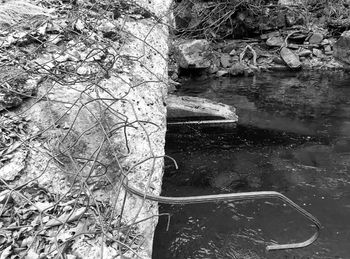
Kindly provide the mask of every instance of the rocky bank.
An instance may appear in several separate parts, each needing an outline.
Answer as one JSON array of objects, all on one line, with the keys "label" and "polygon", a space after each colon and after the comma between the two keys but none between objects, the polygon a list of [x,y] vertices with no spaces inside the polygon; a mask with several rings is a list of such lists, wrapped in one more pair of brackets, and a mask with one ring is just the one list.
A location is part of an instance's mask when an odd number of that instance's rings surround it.
[{"label": "rocky bank", "polygon": [[[225,76],[251,76],[257,73],[267,71],[310,70],[331,70],[348,69],[349,63],[348,56],[349,46],[348,42],[349,34],[345,26],[348,15],[345,11],[349,4],[345,1],[334,1],[334,3],[323,4],[310,1],[306,2],[294,1],[267,1],[259,6],[255,6],[248,1],[242,1],[240,6],[233,3],[222,3],[221,9],[217,9],[218,3],[203,1],[192,1],[182,0],[175,9],[175,19],[176,23],[175,38],[172,49],[172,55],[174,63],[171,67],[170,75],[173,80],[177,80],[179,76],[187,76],[189,70],[192,75],[205,77],[210,76],[220,77]],[[344,16],[338,17],[340,12]]]}]

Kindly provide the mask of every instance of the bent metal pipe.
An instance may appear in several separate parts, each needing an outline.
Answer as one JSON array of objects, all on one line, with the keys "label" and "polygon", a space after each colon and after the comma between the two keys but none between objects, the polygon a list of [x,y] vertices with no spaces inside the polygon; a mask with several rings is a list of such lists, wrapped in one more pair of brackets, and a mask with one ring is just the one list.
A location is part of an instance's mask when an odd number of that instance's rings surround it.
[{"label": "bent metal pipe", "polygon": [[275,244],[267,245],[266,250],[268,251],[290,249],[303,248],[310,245],[318,238],[321,226],[321,224],[318,219],[304,209],[282,194],[278,192],[272,191],[245,192],[239,193],[220,194],[210,195],[193,196],[181,197],[172,197],[160,196],[147,193],[137,189],[127,184],[127,182],[123,180],[123,185],[127,192],[131,193],[145,199],[161,203],[168,204],[188,204],[205,203],[223,201],[233,201],[252,200],[261,199],[276,198],[281,200],[286,203],[293,208],[302,215],[311,221],[316,226],[316,231],[310,238],[305,241],[297,243],[283,244]]}]

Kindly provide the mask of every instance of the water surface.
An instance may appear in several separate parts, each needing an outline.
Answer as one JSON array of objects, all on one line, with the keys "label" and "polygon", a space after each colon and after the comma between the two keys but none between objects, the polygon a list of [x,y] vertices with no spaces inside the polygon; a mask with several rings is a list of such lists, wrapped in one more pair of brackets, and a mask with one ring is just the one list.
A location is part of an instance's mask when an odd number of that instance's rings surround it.
[{"label": "water surface", "polygon": [[313,245],[303,249],[271,252],[265,252],[266,245],[272,243],[285,243],[302,241],[311,236],[314,230],[310,223],[282,202],[277,200],[267,200],[188,205],[161,205],[160,210],[172,214],[169,231],[166,231],[167,218],[161,218],[155,235],[153,258],[289,258],[350,258],[350,76],[340,73],[317,74],[313,73],[281,73],[261,75],[253,78],[224,79],[207,81],[190,82],[184,85],[179,94],[205,97],[236,106],[241,123],[234,129],[226,129],[203,133],[200,129],[191,127],[184,131],[171,130],[167,137],[166,152],[178,161],[179,171],[168,160],[163,185],[163,196],[183,196],[248,191],[272,190],[281,192],[317,217],[323,225],[320,238]]}]

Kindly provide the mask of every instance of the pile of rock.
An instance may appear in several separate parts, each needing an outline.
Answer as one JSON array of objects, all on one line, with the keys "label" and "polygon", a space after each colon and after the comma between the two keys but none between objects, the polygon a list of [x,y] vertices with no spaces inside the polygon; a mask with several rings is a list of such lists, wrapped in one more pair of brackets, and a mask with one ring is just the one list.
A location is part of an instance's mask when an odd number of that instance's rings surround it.
[{"label": "pile of rock", "polygon": [[205,71],[209,74],[219,77],[224,76],[250,76],[261,70],[283,70],[312,69],[339,69],[345,67],[335,59],[350,63],[350,55],[347,55],[347,48],[350,38],[350,32],[343,33],[342,37],[337,41],[334,37],[329,37],[326,31],[318,31],[310,32],[300,29],[294,28],[294,30],[280,32],[276,31],[260,35],[260,38],[248,40],[231,40],[217,44],[210,44],[206,39],[198,40],[185,40],[174,44],[174,59],[179,68],[184,69],[200,69]]}]

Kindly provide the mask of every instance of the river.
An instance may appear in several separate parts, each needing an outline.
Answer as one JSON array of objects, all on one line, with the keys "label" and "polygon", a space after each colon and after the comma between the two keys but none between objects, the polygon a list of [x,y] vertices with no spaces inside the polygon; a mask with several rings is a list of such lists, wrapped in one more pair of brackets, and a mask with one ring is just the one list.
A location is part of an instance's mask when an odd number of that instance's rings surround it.
[{"label": "river", "polygon": [[323,226],[319,239],[309,247],[295,250],[266,252],[266,244],[300,242],[311,236],[314,230],[310,223],[282,202],[277,200],[267,200],[188,205],[160,205],[160,213],[170,213],[171,218],[167,232],[167,217],[161,217],[155,235],[153,251],[153,259],[188,258],[268,258],[301,259],[314,258],[321,259],[350,258],[350,79],[350,75],[340,72],[330,72],[318,73],[312,72],[286,73],[266,73],[253,77],[213,79],[209,80],[189,81],[183,85],[177,94],[204,97],[236,106],[239,119],[237,127],[220,127],[210,130],[189,126],[173,129],[169,126],[166,144],[166,153],[177,160],[179,167],[177,171],[170,160],[166,161],[162,196],[182,196],[249,191],[277,191],[282,193],[318,218]]}]

